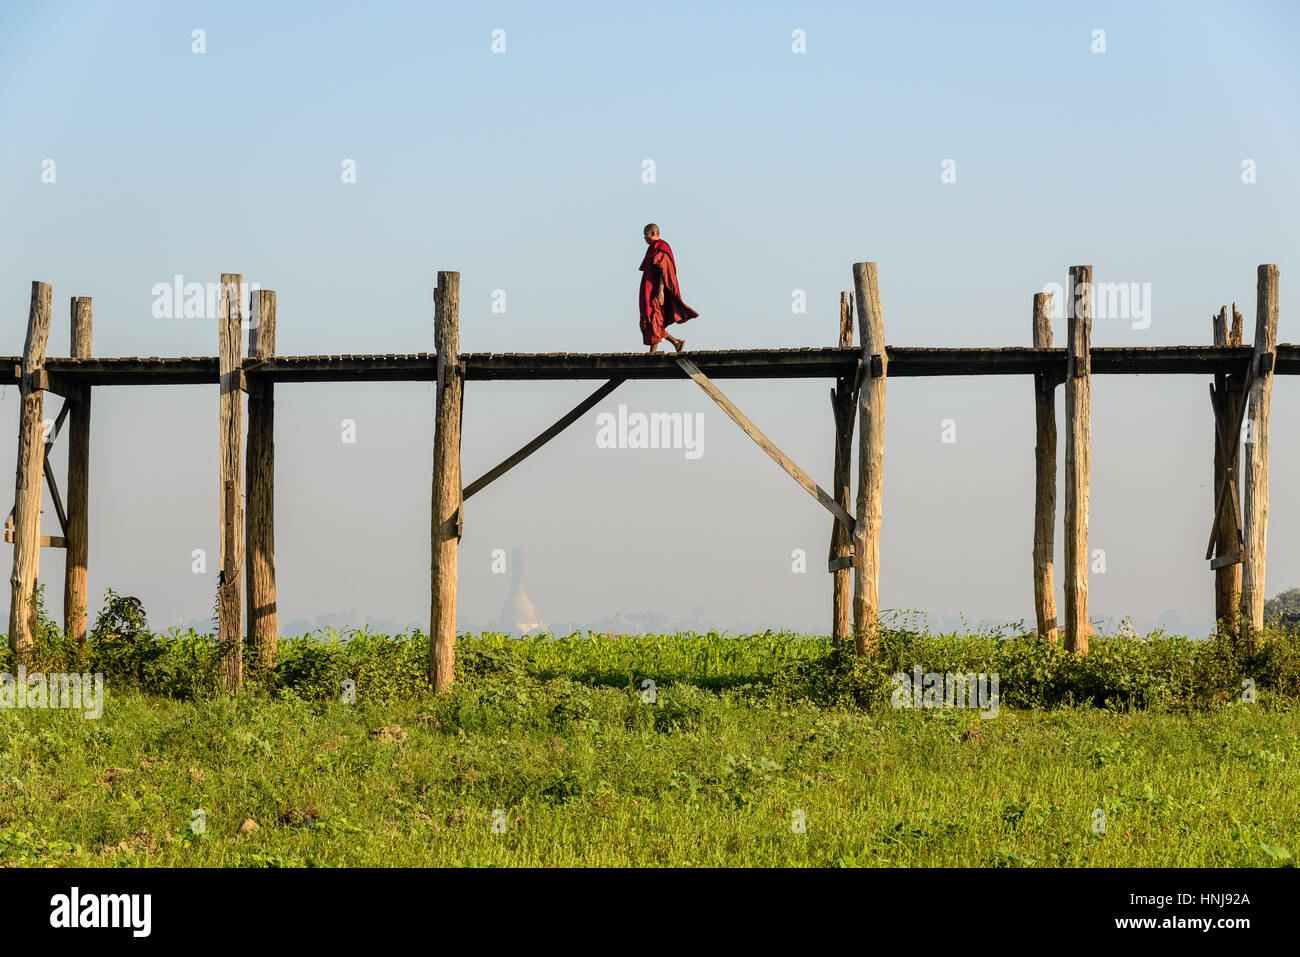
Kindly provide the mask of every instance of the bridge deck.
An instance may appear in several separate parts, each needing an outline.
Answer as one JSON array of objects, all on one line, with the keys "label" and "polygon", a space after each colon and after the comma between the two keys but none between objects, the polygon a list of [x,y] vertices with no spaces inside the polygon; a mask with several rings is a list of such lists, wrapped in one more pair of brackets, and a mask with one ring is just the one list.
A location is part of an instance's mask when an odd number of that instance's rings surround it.
[{"label": "bridge deck", "polygon": [[[651,355],[646,353],[466,353],[461,355],[468,380],[685,379],[671,352]],[[889,377],[1008,375],[1065,372],[1065,349],[888,347]],[[435,353],[314,356],[279,356],[263,362],[244,359],[245,373],[277,382],[428,381],[437,378]],[[106,385],[216,384],[219,380],[217,357],[135,357],[78,359],[51,357],[44,364],[56,392],[58,379],[73,384]],[[830,347],[750,350],[694,351],[686,353],[709,378],[831,378],[853,373],[861,352]],[[1162,346],[1154,347],[1094,347],[1091,351],[1093,374],[1206,374],[1245,372],[1252,354],[1251,347]],[[1300,345],[1278,344],[1274,371],[1279,374],[1300,374]],[[20,357],[0,357],[0,384],[18,383]]]}]

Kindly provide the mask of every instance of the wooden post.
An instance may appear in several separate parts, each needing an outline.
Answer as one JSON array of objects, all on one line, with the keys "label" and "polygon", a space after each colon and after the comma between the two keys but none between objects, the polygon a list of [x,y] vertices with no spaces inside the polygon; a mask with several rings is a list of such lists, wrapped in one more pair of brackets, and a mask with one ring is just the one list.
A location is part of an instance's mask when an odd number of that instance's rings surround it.
[{"label": "wooden post", "polygon": [[[849,532],[842,522],[833,519],[828,562],[833,579],[832,634],[834,646],[838,651],[846,646],[852,633],[852,582],[853,546]],[[840,506],[847,511],[852,507],[850,470],[855,404],[855,379],[851,376],[838,377],[831,395],[835,428],[835,452],[832,490]],[[841,291],[838,348],[850,350],[853,346],[853,294]]]},{"label": "wooden post", "polygon": [[460,273],[440,270],[435,293],[435,338],[438,366],[435,405],[436,425],[433,462],[431,532],[431,615],[429,661],[429,679],[435,691],[445,690],[452,684],[455,657],[457,594],[457,557],[462,524],[462,484],[460,455],[463,394],[463,376],[459,359],[458,317]]},{"label": "wooden post", "polygon": [[883,317],[876,262],[854,263],[853,270],[862,354],[860,402],[859,469],[856,512],[854,567],[855,573],[853,604],[857,654],[867,654],[871,651],[877,626],[879,606],[879,543],[882,518],[884,431],[886,387],[888,364],[883,327]]},{"label": "wooden post", "polygon": [[1263,626],[1267,529],[1269,505],[1268,471],[1270,410],[1279,308],[1278,295],[1279,273],[1277,265],[1258,266],[1256,327],[1254,339],[1254,375],[1249,396],[1249,429],[1247,433],[1244,508],[1245,565],[1242,578],[1242,611],[1248,627],[1248,648],[1258,649],[1259,633]]},{"label": "wooden post", "polygon": [[[1034,596],[1038,634],[1054,642],[1058,639],[1054,576],[1054,528],[1056,509],[1056,472],[1057,434],[1055,412],[1055,388],[1059,383],[1059,377],[1052,373],[1035,374],[1035,411],[1036,431],[1035,464],[1036,470],[1033,557]],[[1051,325],[1052,296],[1046,292],[1033,295],[1033,348],[1051,349],[1053,341]]]},{"label": "wooden post", "polygon": [[[78,385],[71,388],[67,397],[69,408],[68,464],[67,468],[68,522],[66,537],[64,605],[64,630],[68,638],[75,638],[81,651],[85,650],[87,630],[88,520],[91,386]],[[71,355],[76,358],[90,358],[92,354],[92,298],[74,296],[71,300]]]},{"label": "wooden post", "polygon": [[25,665],[32,661],[34,613],[33,600],[36,588],[39,565],[40,529],[44,460],[43,418],[44,414],[44,392],[35,384],[39,373],[43,372],[51,320],[52,290],[49,284],[33,281],[19,387],[21,412],[18,441],[13,538],[13,568],[11,576],[11,605],[9,625],[9,642],[13,653],[12,666]]},{"label": "wooden post", "polygon": [[1090,345],[1093,266],[1071,266],[1069,273],[1067,366],[1065,419],[1068,432],[1065,456],[1065,531],[1064,554],[1065,646],[1067,650],[1082,654],[1087,652],[1091,627],[1088,615],[1088,545],[1091,439],[1090,404]]},{"label": "wooden post", "polygon": [[[1239,506],[1234,461],[1241,437],[1235,425],[1240,421],[1243,398],[1241,375],[1216,374],[1214,386],[1214,448],[1213,491],[1215,495],[1215,553],[1221,557],[1241,552],[1243,546],[1238,525]],[[1240,561],[1215,568],[1215,621],[1221,629],[1235,634],[1241,601],[1242,566]],[[1225,305],[1213,319],[1213,343],[1220,347],[1241,346],[1240,314],[1234,306],[1234,322],[1231,332],[1228,325],[1228,309]],[[1230,509],[1220,507],[1219,490],[1227,485],[1233,497]]]},{"label": "wooden post", "polygon": [[241,454],[242,436],[242,274],[221,274],[221,306],[218,318],[220,399],[219,405],[220,509],[221,568],[218,581],[218,630],[221,684],[226,691],[236,691],[243,686],[243,646],[241,620],[241,593],[243,518]]},{"label": "wooden post", "polygon": [[[249,375],[248,391],[246,558],[248,634],[260,667],[265,670],[274,668],[277,654],[278,626],[275,569],[274,522],[274,383]],[[264,361],[275,356],[276,292],[269,290],[258,290],[253,293],[249,337],[249,355],[253,361]]]}]

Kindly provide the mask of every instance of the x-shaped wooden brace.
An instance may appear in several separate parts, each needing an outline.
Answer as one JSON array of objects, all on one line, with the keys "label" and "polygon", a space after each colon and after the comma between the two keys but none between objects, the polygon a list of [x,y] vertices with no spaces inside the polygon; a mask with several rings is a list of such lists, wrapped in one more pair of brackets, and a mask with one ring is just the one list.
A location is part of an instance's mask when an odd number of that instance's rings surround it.
[{"label": "x-shaped wooden brace", "polygon": [[1241,552],[1244,547],[1241,516],[1235,474],[1240,444],[1238,439],[1249,404],[1249,395],[1254,376],[1254,364],[1248,370],[1242,388],[1242,402],[1231,431],[1225,431],[1227,415],[1227,394],[1216,390],[1214,384],[1210,384],[1211,403],[1214,411],[1216,436],[1224,467],[1223,476],[1217,492],[1209,542],[1205,556],[1207,560],[1214,559],[1217,536],[1217,525],[1227,497],[1230,496],[1238,546],[1238,550],[1233,556],[1218,556],[1222,558],[1235,556],[1236,560],[1224,564],[1237,564],[1241,559]]},{"label": "x-shaped wooden brace", "polygon": [[[70,401],[65,399],[44,444],[43,470],[63,536],[59,537],[42,537],[41,544],[53,547],[65,547],[67,532],[67,516],[49,458],[50,454],[70,410]],[[15,519],[15,508],[12,508],[5,522],[5,540],[12,543]]]}]

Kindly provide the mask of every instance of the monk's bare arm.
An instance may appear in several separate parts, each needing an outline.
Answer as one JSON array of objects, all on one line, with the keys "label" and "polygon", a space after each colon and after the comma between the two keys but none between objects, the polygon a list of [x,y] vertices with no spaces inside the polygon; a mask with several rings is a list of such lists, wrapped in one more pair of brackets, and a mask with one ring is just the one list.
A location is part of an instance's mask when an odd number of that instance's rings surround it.
[{"label": "monk's bare arm", "polygon": [[665,300],[665,290],[675,285],[671,272],[672,268],[671,260],[661,252],[656,254],[653,261],[657,271],[656,295],[658,303],[662,305]]}]

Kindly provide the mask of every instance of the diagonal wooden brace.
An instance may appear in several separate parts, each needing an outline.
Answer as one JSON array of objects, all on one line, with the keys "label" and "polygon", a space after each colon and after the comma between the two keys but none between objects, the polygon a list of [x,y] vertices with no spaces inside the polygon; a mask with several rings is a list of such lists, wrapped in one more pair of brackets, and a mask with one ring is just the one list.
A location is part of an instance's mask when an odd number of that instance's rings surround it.
[{"label": "diagonal wooden brace", "polygon": [[536,437],[502,462],[464,488],[462,495],[462,502],[481,490],[524,460],[561,432],[616,389],[625,380],[617,378],[607,382]]},{"label": "diagonal wooden brace", "polygon": [[[1220,398],[1210,385],[1216,420],[1216,434],[1224,455],[1224,477],[1217,491],[1210,536],[1205,556],[1206,560],[1213,559],[1218,530],[1213,527],[1224,504],[1225,498],[1231,491],[1239,543],[1244,542],[1238,496],[1234,477],[1238,458],[1240,442],[1229,438],[1238,437],[1249,406],[1248,402],[1243,401],[1232,429],[1225,433],[1221,428],[1223,416],[1220,407]],[[1247,371],[1242,391],[1248,395],[1254,376],[1253,366]]]},{"label": "diagonal wooden brace", "polygon": [[690,359],[679,356],[676,361],[686,374],[701,387],[728,416],[801,486],[848,528],[852,535],[855,530],[855,520],[836,500],[818,485],[751,422],[699,369]]}]

